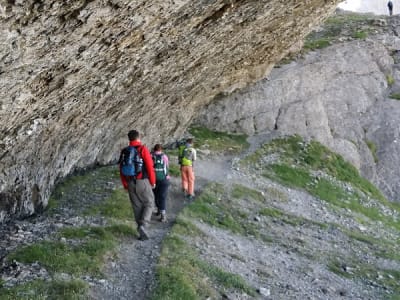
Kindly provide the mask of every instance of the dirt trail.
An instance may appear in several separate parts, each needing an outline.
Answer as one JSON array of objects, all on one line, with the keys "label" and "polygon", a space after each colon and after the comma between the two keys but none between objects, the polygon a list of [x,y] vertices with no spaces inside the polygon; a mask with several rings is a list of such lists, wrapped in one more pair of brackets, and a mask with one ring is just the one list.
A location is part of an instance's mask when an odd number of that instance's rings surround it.
[{"label": "dirt trail", "polygon": [[[154,214],[148,232],[151,238],[146,241],[139,241],[135,239],[124,240],[119,246],[118,257],[110,257],[105,268],[106,280],[101,280],[93,285],[91,289],[91,298],[108,300],[111,299],[147,299],[150,295],[155,285],[155,269],[161,249],[162,241],[171,229],[173,225],[177,215],[187,203],[184,198],[181,189],[181,182],[180,178],[171,178],[171,183],[167,203],[167,211],[168,223],[160,223]],[[204,185],[211,181],[224,181],[231,178],[231,157],[223,157],[216,160],[203,160],[199,159],[196,163],[195,168],[196,179],[195,186],[195,194],[199,194]]]}]

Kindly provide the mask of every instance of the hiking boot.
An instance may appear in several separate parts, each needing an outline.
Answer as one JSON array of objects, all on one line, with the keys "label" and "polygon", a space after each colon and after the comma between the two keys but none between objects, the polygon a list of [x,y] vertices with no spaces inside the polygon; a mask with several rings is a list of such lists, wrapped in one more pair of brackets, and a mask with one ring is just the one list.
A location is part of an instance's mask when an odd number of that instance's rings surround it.
[{"label": "hiking boot", "polygon": [[160,222],[164,222],[163,223],[167,222],[166,214],[164,213],[165,214],[161,214]]},{"label": "hiking boot", "polygon": [[149,238],[145,230],[144,231],[144,226],[139,226],[138,230],[139,234],[139,240],[148,240]]}]

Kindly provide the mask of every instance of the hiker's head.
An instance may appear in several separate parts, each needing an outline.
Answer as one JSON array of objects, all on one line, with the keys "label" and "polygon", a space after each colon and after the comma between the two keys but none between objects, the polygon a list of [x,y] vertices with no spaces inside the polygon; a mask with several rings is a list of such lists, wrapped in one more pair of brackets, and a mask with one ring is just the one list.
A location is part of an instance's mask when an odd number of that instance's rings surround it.
[{"label": "hiker's head", "polygon": [[128,137],[130,142],[131,141],[139,139],[140,134],[139,133],[139,132],[135,130],[132,130],[128,132]]},{"label": "hiker's head", "polygon": [[188,138],[186,141],[186,144],[188,144],[192,145],[193,143],[193,139],[192,138]]},{"label": "hiker's head", "polygon": [[153,150],[155,151],[153,152],[162,151],[162,145],[161,144],[157,144],[155,145]]}]

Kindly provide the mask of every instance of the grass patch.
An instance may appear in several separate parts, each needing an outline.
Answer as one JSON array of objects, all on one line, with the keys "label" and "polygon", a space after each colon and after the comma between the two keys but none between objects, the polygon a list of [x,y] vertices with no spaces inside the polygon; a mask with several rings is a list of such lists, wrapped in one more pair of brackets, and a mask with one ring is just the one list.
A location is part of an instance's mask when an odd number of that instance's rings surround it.
[{"label": "grass patch", "polygon": [[169,175],[170,175],[174,177],[179,177],[181,173],[180,170],[180,166],[177,164],[169,164]]},{"label": "grass patch", "polygon": [[223,132],[212,131],[206,128],[202,127],[191,127],[189,130],[190,134],[194,136],[195,140],[193,141],[195,142],[194,146],[200,148],[207,149],[213,152],[224,154],[222,153],[235,154],[240,153],[248,148],[250,146],[246,140],[248,136],[241,134],[230,134]]},{"label": "grass patch", "polygon": [[376,144],[369,140],[367,140],[365,141],[368,147],[369,148],[374,159],[375,164],[376,163],[378,162],[377,149]]},{"label": "grass patch", "polygon": [[[279,180],[280,182],[288,184],[295,187],[305,188],[310,183],[312,178],[309,172],[306,170],[298,168],[293,168],[287,165],[281,164],[275,164],[270,166],[272,170]],[[271,177],[271,173],[270,172],[262,174],[267,177]]]},{"label": "grass patch", "polygon": [[211,184],[205,188],[199,197],[190,205],[183,210],[183,216],[189,218],[195,218],[203,221],[213,226],[232,231],[233,233],[240,234],[245,236],[250,235],[257,237],[261,237],[256,225],[249,221],[248,215],[243,210],[236,202],[236,200],[226,196],[227,194],[224,190],[222,185],[218,184]]},{"label": "grass patch", "polygon": [[[113,166],[100,167],[89,171],[91,172],[83,172],[72,174],[59,183],[57,185],[50,197],[46,212],[51,215],[57,212],[59,206],[70,209],[84,210],[91,206],[90,201],[80,201],[81,198],[86,197],[89,199],[93,198],[93,195],[104,195],[112,192],[113,188],[112,186],[108,185],[109,182],[119,180],[119,171],[114,164]],[[98,199],[92,201],[95,201],[97,206]],[[78,193],[81,197],[75,197]]]},{"label": "grass patch", "polygon": [[317,222],[301,217],[293,215],[288,214],[276,208],[268,207],[267,207],[260,210],[259,214],[270,218],[279,220],[289,225],[296,226],[301,226],[306,224],[318,226],[319,228],[324,229],[328,228],[328,225],[323,223]]},{"label": "grass patch", "polygon": [[[360,176],[356,168],[346,161],[340,156],[334,153],[316,141],[304,142],[300,136],[292,136],[286,138],[278,139],[264,145],[253,154],[247,157],[241,161],[242,167],[257,165],[261,166],[262,175],[286,185],[306,190],[311,194],[336,206],[347,209],[362,214],[372,220],[381,222],[398,230],[400,229],[400,221],[394,218],[387,216],[376,207],[368,207],[363,204],[364,195],[377,200],[382,204],[394,210],[399,211],[399,207],[388,201],[378,189],[367,180]],[[267,159],[265,163],[263,159],[271,155],[278,158],[279,163],[271,164]],[[322,172],[326,173],[327,177],[319,177],[311,176],[312,172]],[[352,185],[350,190],[344,190],[344,186]]]},{"label": "grass patch", "polygon": [[12,300],[16,299],[27,300],[35,299],[39,300],[43,299],[51,299],[70,300],[87,299],[86,295],[88,290],[88,285],[84,282],[80,280],[62,281],[55,281],[47,282],[40,280],[36,280],[31,282],[11,288],[0,288],[0,298],[3,299]]},{"label": "grass patch", "polygon": [[255,296],[257,292],[248,285],[240,276],[226,272],[206,262],[200,260],[195,250],[180,238],[176,234],[177,227],[182,227],[178,224],[164,242],[159,262],[156,273],[157,281],[157,286],[153,294],[149,299],[169,299],[173,300],[200,299],[220,299],[224,295],[226,290],[234,290],[247,293],[248,295]]},{"label": "grass patch", "polygon": [[345,191],[340,187],[328,180],[321,178],[316,185],[312,186],[308,186],[307,189],[310,193],[330,203],[340,207],[348,207],[346,204],[348,199],[354,197],[353,195]]},{"label": "grass patch", "polygon": [[[285,182],[291,182],[298,187],[303,187],[310,179],[309,171],[323,171],[336,179],[350,184],[364,193],[387,204],[387,200],[379,190],[367,180],[360,176],[356,168],[346,161],[339,155],[331,151],[317,141],[304,142],[300,136],[295,135],[287,138],[279,139],[275,140],[270,143],[265,145],[254,154],[244,159],[242,163],[247,165],[256,163],[266,165],[262,161],[263,157],[272,153],[278,153],[281,164],[277,165],[267,166],[267,170],[273,169]],[[302,178],[296,179],[297,175]]]},{"label": "grass patch", "polygon": [[348,261],[345,261],[345,258],[341,257],[339,263],[339,260],[335,258],[330,260],[328,263],[329,270],[343,277],[350,279],[358,279],[363,281],[367,280],[375,284],[380,286],[389,291],[394,295],[400,295],[400,286],[398,283],[400,279],[400,271],[396,270],[387,269],[383,269],[378,266],[376,266],[352,259]]},{"label": "grass patch", "polygon": [[132,207],[129,198],[127,190],[121,188],[113,191],[109,197],[104,201],[100,203],[96,203],[86,209],[84,212],[85,215],[100,215],[114,219],[123,220],[134,220]]},{"label": "grass patch", "polygon": [[[323,28],[317,31],[311,32],[306,38],[304,46],[304,50],[321,49],[339,40],[339,38],[349,36],[356,39],[365,39],[374,28],[373,22],[375,18],[371,15],[363,14],[356,14],[346,13],[344,14],[336,14],[328,18],[323,25]],[[363,30],[358,29],[363,27]]]},{"label": "grass patch", "polygon": [[392,75],[391,74],[387,74],[386,77],[387,83],[389,87],[393,85],[395,81]]},{"label": "grass patch", "polygon": [[306,40],[303,47],[305,50],[309,50],[322,49],[327,47],[331,45],[331,39],[329,38],[319,38],[321,39],[311,40]]},{"label": "grass patch", "polygon": [[393,93],[388,96],[392,99],[399,100],[400,100],[400,93]]},{"label": "grass patch", "polygon": [[361,39],[366,39],[368,37],[368,33],[365,31],[355,31],[352,36],[354,37],[352,38]]},{"label": "grass patch", "polygon": [[287,202],[288,200],[288,195],[278,189],[273,187],[267,187],[265,191],[265,195],[270,198],[272,199],[279,200],[282,202]]},{"label": "grass patch", "polygon": [[112,250],[115,245],[117,237],[132,236],[136,232],[125,225],[114,225],[109,227],[93,227],[71,228],[66,228],[60,231],[60,237],[80,240],[73,246],[57,241],[45,241],[20,248],[7,256],[7,260],[14,260],[25,263],[31,263],[38,262],[52,273],[61,272],[77,275],[90,274],[94,276],[101,276],[102,258],[107,252]]},{"label": "grass patch", "polygon": [[193,223],[186,219],[181,215],[179,215],[176,220],[175,222],[174,231],[175,233],[184,236],[190,236],[195,237],[204,236],[204,235],[201,230],[198,229]]},{"label": "grass patch", "polygon": [[262,193],[256,190],[243,186],[244,185],[235,184],[231,193],[232,197],[238,199],[243,199],[248,197],[257,201],[263,202],[265,199],[265,198]]}]

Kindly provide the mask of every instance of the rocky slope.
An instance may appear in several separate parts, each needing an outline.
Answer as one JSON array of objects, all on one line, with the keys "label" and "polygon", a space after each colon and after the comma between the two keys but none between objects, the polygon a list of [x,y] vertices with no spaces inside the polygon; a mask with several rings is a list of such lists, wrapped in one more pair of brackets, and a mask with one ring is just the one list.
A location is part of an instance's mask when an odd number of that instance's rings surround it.
[{"label": "rocky slope", "polygon": [[12,215],[28,215],[46,206],[51,188],[57,180],[77,169],[98,163],[103,164],[116,159],[121,145],[126,143],[126,132],[134,127],[143,132],[146,143],[171,139],[183,131],[197,110],[208,102],[216,94],[246,85],[259,79],[318,23],[331,13],[338,1],[313,0],[309,1],[248,0],[178,1],[75,0],[66,2],[31,0],[1,0],[0,5],[0,180],[0,222]]},{"label": "rocky slope", "polygon": [[[168,202],[169,223],[163,224],[154,218],[149,230],[151,238],[143,243],[130,234],[120,237],[113,250],[104,255],[105,267],[96,272],[79,267],[81,256],[95,265],[101,262],[85,245],[90,240],[104,241],[105,237],[94,234],[113,225],[134,226],[126,192],[122,191],[115,167],[101,168],[70,179],[58,187],[52,198],[59,204],[43,216],[12,222],[12,226],[0,226],[0,232],[4,237],[0,243],[0,298],[5,299],[29,299],[30,295],[39,295],[43,297],[78,299],[248,299],[396,299],[400,295],[399,218],[400,209],[381,199],[379,194],[365,182],[360,184],[358,174],[347,164],[336,165],[342,159],[316,143],[307,143],[296,137],[271,142],[272,136],[264,135],[250,138],[251,148],[245,153],[232,157],[225,151],[218,152],[205,142],[201,148],[196,166],[196,198],[194,202],[184,202],[178,177],[172,179]],[[293,171],[311,172],[302,188],[296,181],[291,184],[278,172],[271,172],[275,165],[285,165]],[[46,257],[28,247],[51,245],[56,249],[63,248],[62,261],[67,260],[73,267],[58,262],[59,251],[49,251]],[[349,182],[340,182],[344,171],[353,175]],[[320,164],[307,164],[312,161]]]},{"label": "rocky slope", "polygon": [[296,134],[315,139],[342,155],[361,171],[363,175],[377,184],[391,200],[399,201],[400,187],[400,169],[391,167],[400,164],[399,134],[398,120],[400,115],[400,102],[396,99],[400,85],[400,74],[398,54],[400,50],[400,40],[396,33],[400,30],[400,21],[398,17],[388,19],[366,15],[344,14],[339,12],[337,16],[330,18],[324,27],[313,33],[313,39],[309,45],[318,46],[327,41],[332,45],[326,48],[312,51],[297,59],[281,65],[273,70],[268,79],[226,97],[216,98],[200,116],[198,122],[220,131],[243,132],[249,134],[272,132],[277,135]]}]

